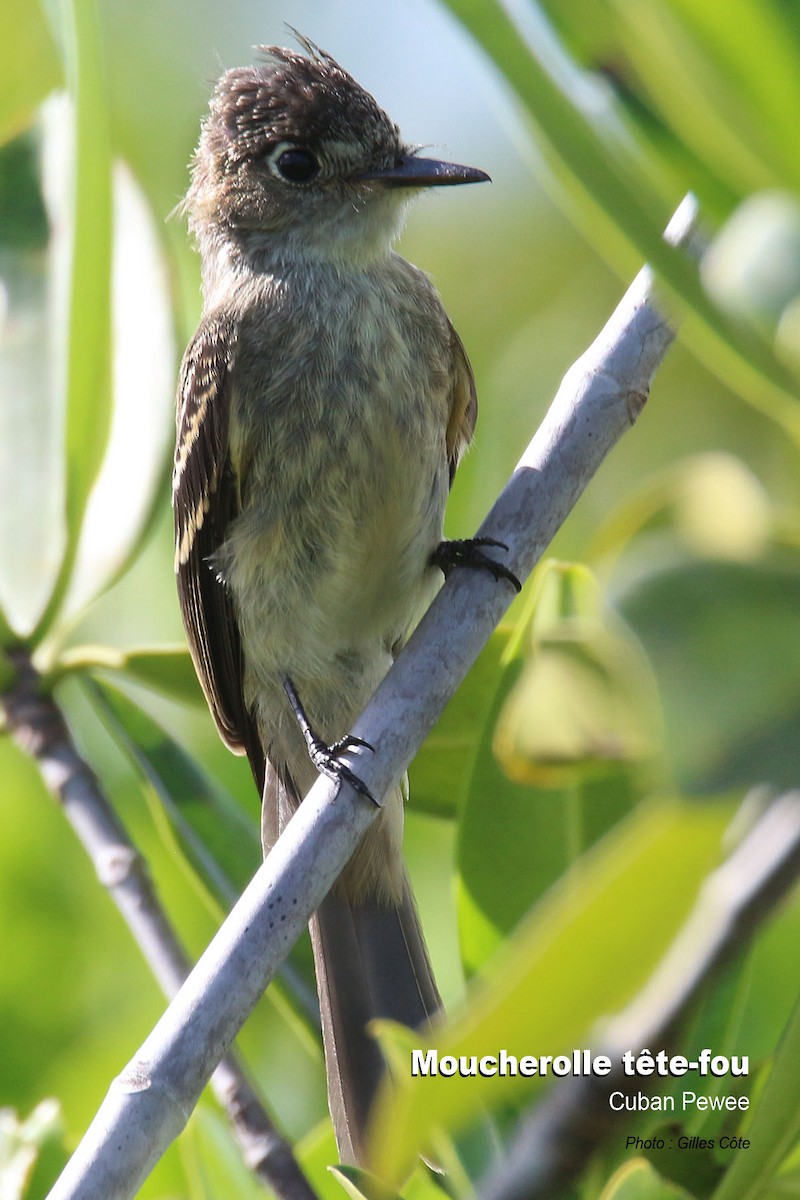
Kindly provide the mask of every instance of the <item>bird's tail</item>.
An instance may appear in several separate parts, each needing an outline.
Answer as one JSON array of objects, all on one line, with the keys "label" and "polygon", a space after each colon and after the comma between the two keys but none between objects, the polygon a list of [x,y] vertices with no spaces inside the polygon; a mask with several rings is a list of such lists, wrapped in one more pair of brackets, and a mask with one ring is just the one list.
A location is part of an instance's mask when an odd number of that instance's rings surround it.
[{"label": "bird's tail", "polygon": [[328,1099],[341,1161],[357,1165],[363,1162],[368,1118],[385,1066],[377,1041],[368,1033],[366,1026],[374,1017],[391,1019],[416,1028],[434,1016],[441,1006],[410,885],[406,878],[402,903],[397,907],[374,902],[353,903],[331,892],[315,915],[310,925],[319,996],[328,1086]]},{"label": "bird's tail", "polygon": [[[320,906],[310,923],[325,1055],[329,1105],[341,1162],[356,1165],[363,1163],[369,1111],[386,1067],[376,1039],[366,1029],[374,1018],[390,1019],[417,1028],[437,1014],[441,1005],[410,884],[402,866],[402,881],[396,903],[385,898],[354,898],[349,889],[335,886]],[[264,835],[266,849],[297,806],[295,788],[285,772],[281,779],[269,763],[264,796]]]}]

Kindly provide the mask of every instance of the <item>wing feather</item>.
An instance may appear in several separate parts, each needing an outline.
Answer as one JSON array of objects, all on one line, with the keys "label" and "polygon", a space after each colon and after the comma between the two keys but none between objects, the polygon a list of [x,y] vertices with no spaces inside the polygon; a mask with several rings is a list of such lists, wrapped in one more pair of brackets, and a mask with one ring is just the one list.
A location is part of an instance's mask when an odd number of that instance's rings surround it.
[{"label": "wing feather", "polygon": [[223,543],[228,525],[239,512],[239,486],[229,458],[228,445],[232,379],[236,350],[236,327],[225,314],[205,317],[187,350],[182,363],[178,400],[178,431],[173,478],[173,501],[176,542],[175,566],[180,605],[190,651],[213,717],[226,744],[235,752],[247,754],[260,791],[264,783],[264,756],[252,714],[247,710],[243,694],[243,667],[240,634],[230,596],[214,565],[214,556]]},{"label": "wing feather", "polygon": [[478,404],[473,372],[461,339],[450,322],[448,321],[451,340],[452,374],[451,407],[446,434],[446,445],[451,486],[461,457],[471,442],[477,418]]}]

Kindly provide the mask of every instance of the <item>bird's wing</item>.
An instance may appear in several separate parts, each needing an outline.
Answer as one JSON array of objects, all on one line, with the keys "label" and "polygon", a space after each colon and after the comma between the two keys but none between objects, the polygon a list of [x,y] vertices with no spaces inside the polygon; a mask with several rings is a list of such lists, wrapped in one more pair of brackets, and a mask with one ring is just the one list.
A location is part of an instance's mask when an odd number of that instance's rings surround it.
[{"label": "bird's wing", "polygon": [[234,322],[223,314],[205,317],[186,352],[181,369],[178,399],[178,431],[173,478],[173,501],[176,541],[175,565],[181,611],[195,668],[221,736],[234,752],[247,754],[260,791],[264,784],[264,756],[252,714],[247,709],[243,695],[243,667],[240,635],[231,599],[213,558],[223,543],[228,525],[239,512],[239,485],[229,459],[228,446],[232,380],[237,338]]},{"label": "bird's wing", "polygon": [[471,441],[476,423],[478,406],[473,373],[464,347],[452,324],[448,322],[451,340],[451,376],[452,380],[451,395],[451,408],[446,433],[446,446],[451,486],[460,459]]}]

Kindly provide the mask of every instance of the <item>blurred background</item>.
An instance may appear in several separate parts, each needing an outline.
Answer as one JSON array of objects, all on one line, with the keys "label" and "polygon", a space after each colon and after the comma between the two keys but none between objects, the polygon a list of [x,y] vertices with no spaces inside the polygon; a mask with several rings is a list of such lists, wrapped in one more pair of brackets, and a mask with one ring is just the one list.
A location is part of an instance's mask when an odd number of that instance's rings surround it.
[{"label": "blurred background", "polygon": [[[756,784],[777,789],[797,784],[800,737],[800,495],[797,372],[800,355],[800,8],[791,0],[694,5],[676,0],[557,0],[547,3],[313,2],[75,0],[57,15],[46,5],[0,14],[0,605],[5,646],[28,638],[44,671],[52,671],[75,735],[151,864],[157,885],[193,953],[202,951],[225,905],[198,880],[154,786],[130,752],[163,734],[134,728],[140,711],[229,794],[255,832],[258,806],[246,769],[218,746],[202,704],[177,704],[168,687],[143,690],[134,673],[102,674],[110,649],[175,646],[183,640],[174,588],[168,479],[177,363],[200,314],[199,271],[178,207],[208,96],[221,70],[253,61],[258,44],[293,44],[292,26],[327,50],[377,98],[409,140],[490,172],[492,185],[423,196],[412,208],[399,251],[432,275],[473,363],[481,407],[474,448],[457,475],[447,532],[468,537],[504,484],[570,364],[595,337],[645,258],[663,271],[665,304],[685,324],[638,422],[594,478],[547,554],[551,564],[516,604],[506,633],[467,692],[473,709],[450,714],[471,769],[457,772],[442,734],[412,768],[407,850],[443,994],[452,1005],[521,916],[591,844],[654,793],[737,800]],[[32,766],[7,739],[0,739],[0,927],[0,1102],[25,1115],[48,1095],[61,1102],[62,1130],[47,1143],[29,1194],[43,1196],[47,1177],[88,1123],[105,1091],[164,1007],[154,982]],[[242,1039],[266,1096],[289,1135],[313,1140],[325,1125],[324,1075],[319,1047],[290,988],[265,1000]],[[732,988],[747,1050],[765,1061],[798,995],[798,904],[786,908]],[[209,1107],[153,1172],[142,1196],[227,1195],[248,1195]],[[697,192],[711,249],[691,279],[662,249],[658,234],[687,189]],[[564,646],[581,645],[602,681],[595,691],[567,665]],[[238,884],[258,865],[255,837],[235,851]],[[81,665],[108,690],[99,698],[83,686]],[[78,103],[71,112],[63,97],[65,79]]]}]

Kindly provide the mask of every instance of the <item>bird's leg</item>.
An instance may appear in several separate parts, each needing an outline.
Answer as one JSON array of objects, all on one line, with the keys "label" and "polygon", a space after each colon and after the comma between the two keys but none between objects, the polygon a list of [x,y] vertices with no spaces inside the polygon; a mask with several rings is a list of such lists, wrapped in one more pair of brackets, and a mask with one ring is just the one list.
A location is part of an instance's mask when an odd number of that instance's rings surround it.
[{"label": "bird's leg", "polygon": [[338,783],[344,781],[351,785],[358,792],[374,802],[375,798],[361,779],[344,763],[340,761],[340,755],[350,749],[358,747],[374,750],[369,742],[349,734],[329,745],[319,736],[311,725],[293,682],[290,678],[286,677],[283,681],[283,686],[297,722],[305,740],[310,758],[317,771]]},{"label": "bird's leg", "polygon": [[482,537],[468,539],[446,540],[439,543],[431,555],[431,564],[438,566],[446,578],[455,567],[469,567],[486,570],[497,580],[506,579],[517,592],[521,592],[521,583],[515,574],[507,567],[493,558],[485,552],[484,547],[492,547],[507,550],[506,544],[491,538]]}]

